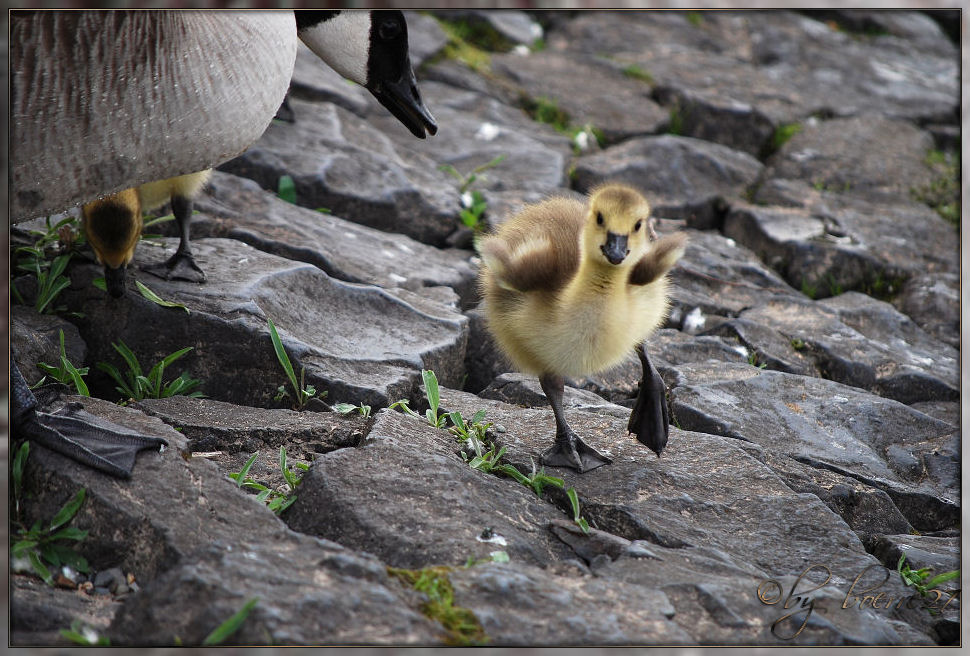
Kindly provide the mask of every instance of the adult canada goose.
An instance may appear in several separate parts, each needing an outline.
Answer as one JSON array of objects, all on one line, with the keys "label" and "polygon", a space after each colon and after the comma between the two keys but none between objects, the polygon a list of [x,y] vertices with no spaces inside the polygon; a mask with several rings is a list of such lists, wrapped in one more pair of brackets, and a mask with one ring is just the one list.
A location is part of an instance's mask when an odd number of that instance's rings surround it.
[{"label": "adult canada goose", "polygon": [[238,155],[261,136],[285,96],[294,67],[298,37],[337,71],[364,86],[417,137],[436,133],[436,123],[418,94],[408,53],[407,26],[401,11],[296,12],[280,11],[14,11],[11,20],[12,218],[16,221],[57,212],[96,198],[146,183],[208,169]]},{"label": "adult canada goose", "polygon": [[579,377],[603,371],[619,363],[635,349],[645,371],[628,429],[659,455],[666,444],[669,427],[663,381],[649,361],[642,343],[664,319],[668,308],[666,275],[683,253],[686,236],[680,232],[652,242],[647,237],[650,206],[640,193],[628,186],[610,183],[592,190],[587,204],[572,199],[554,198],[526,207],[479,244],[483,260],[480,283],[485,300],[487,324],[504,354],[523,372],[536,374],[552,407],[557,425],[555,444],[541,456],[546,465],[572,467],[582,472],[611,462],[608,458],[583,442],[568,425],[562,407],[564,377]]},{"label": "adult canada goose", "polygon": [[[105,47],[92,53],[90,61],[74,62],[82,79],[95,81],[106,90],[120,82],[110,77],[134,65],[137,71],[131,77],[154,83],[152,91],[127,88],[112,107],[92,96],[83,98],[80,107],[67,107],[57,120],[71,128],[72,123],[103,119],[102,112],[120,111],[122,118],[140,110],[129,105],[142,91],[159,103],[174,102],[178,134],[165,133],[156,159],[166,159],[170,154],[180,161],[184,137],[197,137],[203,142],[190,141],[192,155],[209,155],[208,146],[220,146],[210,152],[221,162],[242,150],[260,135],[272,117],[258,96],[250,114],[240,115],[240,106],[226,106],[228,125],[216,116],[231,94],[247,90],[228,87],[267,84],[276,94],[279,73],[273,72],[264,80],[253,76],[254,57],[243,62],[221,59],[213,73],[213,61],[200,60],[201,70],[187,65],[177,73],[166,73],[170,64],[165,58],[179,59],[222,40],[236,41],[235,47],[248,52],[251,25],[235,23],[233,14],[210,25],[211,14],[199,12],[186,17],[175,11],[152,15],[153,20],[143,24],[125,13],[98,12],[91,16],[115,31],[114,38],[146,40],[160,43],[157,49],[147,51]],[[406,20],[400,11],[297,11],[295,28],[275,25],[278,17],[270,16],[265,31],[290,31],[340,74],[364,86],[419,139],[436,132],[437,126],[421,99],[409,58]],[[181,234],[179,248],[165,264],[148,268],[161,277],[203,282],[206,277],[191,255],[189,240],[193,196],[200,190],[208,174],[206,170],[123,190],[84,205],[82,213],[97,259],[104,263],[110,293],[118,297],[123,291],[125,265],[131,260],[141,226],[141,213],[170,201]],[[45,82],[53,90],[41,94],[25,73],[32,60],[20,49],[25,58],[13,85],[28,104],[46,103],[66,88]],[[61,25],[59,12],[41,12],[31,15],[33,30],[50,23],[55,35],[62,29],[90,31],[97,21],[80,20]],[[51,133],[35,124],[26,129],[17,128],[19,151],[15,156],[18,168],[30,147],[27,135],[37,132]],[[213,127],[223,130],[235,121],[242,121],[247,143],[242,145],[235,132],[209,132]],[[51,72],[49,57],[59,55],[56,45],[41,39],[38,49],[47,49],[43,70]],[[295,38],[291,54],[275,56],[290,63],[284,81],[288,85],[295,57]],[[25,18],[18,15],[15,24],[16,39],[29,37],[24,31]],[[21,186],[15,180],[16,198],[32,200],[37,198]],[[156,60],[150,76],[139,59]],[[271,51],[263,56],[268,67],[278,63]],[[261,126],[255,138],[244,129],[253,124]],[[27,170],[21,178],[29,180],[41,172]],[[136,158],[132,168],[138,169],[148,153]],[[139,107],[154,119],[156,107]],[[235,96],[235,102],[248,107],[250,100]],[[111,173],[96,170],[89,174],[102,177]],[[155,132],[154,125],[144,124],[146,132]],[[62,107],[66,100],[60,97],[54,106]],[[201,78],[203,89],[192,91]],[[207,134],[217,143],[205,144]],[[65,137],[67,147],[75,135]],[[99,162],[111,152],[101,152]],[[168,84],[167,94],[158,90]],[[120,141],[125,136],[112,132]]]},{"label": "adult canada goose", "polygon": [[[294,67],[298,37],[339,72],[363,85],[417,137],[436,133],[436,125],[417,92],[408,53],[406,24],[402,12],[301,12],[297,22],[292,11],[14,11],[10,20],[12,222],[61,211],[101,197],[103,206],[118,195],[122,212],[93,238],[109,237],[97,257],[130,258],[129,236],[142,219],[130,209],[143,204],[153,181],[183,203],[180,251],[187,252],[191,193],[171,181],[181,175],[197,181],[202,172],[239,154],[262,135],[285,95]],[[129,475],[138,449],[158,441],[133,439],[124,430],[106,429],[102,420],[69,408],[70,422],[35,410],[36,403],[21,376],[15,376],[14,416],[27,418],[16,423],[16,438],[31,438],[86,464],[120,476]],[[88,214],[89,226],[98,221]]]}]

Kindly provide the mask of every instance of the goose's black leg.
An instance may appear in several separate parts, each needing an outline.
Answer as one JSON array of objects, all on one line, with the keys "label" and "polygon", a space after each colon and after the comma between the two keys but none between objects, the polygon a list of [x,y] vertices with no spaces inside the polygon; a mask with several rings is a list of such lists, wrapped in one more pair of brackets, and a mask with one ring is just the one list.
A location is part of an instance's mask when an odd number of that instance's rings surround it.
[{"label": "goose's black leg", "polygon": [[191,252],[189,230],[193,204],[191,199],[180,196],[173,196],[171,200],[171,207],[179,228],[180,236],[179,246],[175,254],[164,263],[147,267],[147,271],[165,279],[178,279],[193,282],[205,282],[205,274],[195,261]]},{"label": "goose's black leg", "polygon": [[643,377],[640,383],[640,389],[628,425],[629,432],[636,434],[638,440],[656,453],[659,457],[667,442],[669,433],[669,410],[666,402],[665,385],[660,375],[649,360],[643,342],[636,347],[643,371]]},{"label": "goose's black leg", "polygon": [[289,91],[288,91],[276,113],[273,119],[295,124],[295,115],[288,101],[289,97]]},{"label": "goose's black leg", "polygon": [[583,442],[567,424],[562,407],[564,388],[564,381],[562,376],[545,375],[539,378],[540,384],[552,407],[556,422],[557,430],[554,445],[542,454],[540,461],[545,465],[571,467],[582,473],[613,462],[611,460]]}]

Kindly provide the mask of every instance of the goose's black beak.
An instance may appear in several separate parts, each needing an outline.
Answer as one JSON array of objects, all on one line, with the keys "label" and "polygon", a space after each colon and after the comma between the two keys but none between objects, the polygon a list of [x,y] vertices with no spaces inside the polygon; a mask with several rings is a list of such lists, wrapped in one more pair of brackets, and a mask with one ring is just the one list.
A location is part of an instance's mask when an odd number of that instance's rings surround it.
[{"label": "goose's black beak", "polygon": [[126,266],[122,265],[117,268],[113,268],[106,266],[104,268],[106,288],[109,294],[115,298],[119,298],[125,294],[125,284]]},{"label": "goose's black beak", "polygon": [[408,61],[406,71],[399,80],[391,82],[384,80],[379,80],[369,89],[376,99],[410,130],[416,137],[424,139],[427,134],[434,135],[437,131],[437,125],[434,118],[424,104],[419,93],[415,76]]},{"label": "goose's black beak", "polygon": [[609,262],[614,265],[620,264],[625,258],[629,252],[627,247],[628,243],[628,236],[607,232],[607,236],[606,243],[601,246],[601,250]]}]

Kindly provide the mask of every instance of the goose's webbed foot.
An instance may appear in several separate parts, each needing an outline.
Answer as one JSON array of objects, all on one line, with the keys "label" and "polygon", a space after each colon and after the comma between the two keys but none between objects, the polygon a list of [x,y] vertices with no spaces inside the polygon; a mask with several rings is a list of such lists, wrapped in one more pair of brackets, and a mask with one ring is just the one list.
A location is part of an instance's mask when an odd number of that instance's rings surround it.
[{"label": "goose's webbed foot", "polygon": [[86,412],[79,403],[68,403],[52,413],[43,412],[38,409],[38,401],[30,390],[15,363],[12,369],[12,386],[11,411],[12,437],[16,440],[29,440],[70,458],[81,464],[121,478],[130,478],[138,452],[144,449],[157,449],[168,444],[165,439],[153,436],[143,435],[125,427]]},{"label": "goose's webbed foot", "polygon": [[666,389],[663,379],[648,358],[643,344],[636,346],[643,370],[643,377],[641,381],[638,395],[628,423],[629,432],[636,434],[638,440],[660,456],[668,440],[670,419],[666,398]]}]

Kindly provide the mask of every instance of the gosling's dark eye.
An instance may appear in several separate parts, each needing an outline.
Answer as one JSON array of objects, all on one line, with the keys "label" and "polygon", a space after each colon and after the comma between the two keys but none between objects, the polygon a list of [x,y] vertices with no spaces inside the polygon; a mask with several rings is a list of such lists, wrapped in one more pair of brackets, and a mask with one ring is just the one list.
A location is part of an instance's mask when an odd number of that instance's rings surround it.
[{"label": "gosling's dark eye", "polygon": [[597,215],[596,219],[597,221],[597,225],[602,226],[604,223],[604,221],[602,213],[598,212]]},{"label": "gosling's dark eye", "polygon": [[634,227],[634,231],[636,232],[640,230],[642,226],[643,221],[642,220],[638,220],[635,225]]},{"label": "gosling's dark eye", "polygon": [[402,30],[401,26],[397,21],[390,19],[382,22],[379,26],[378,32],[381,39],[386,40],[391,40],[399,36]]}]

